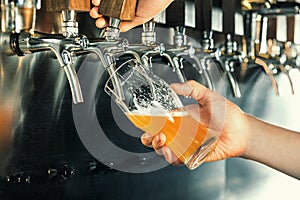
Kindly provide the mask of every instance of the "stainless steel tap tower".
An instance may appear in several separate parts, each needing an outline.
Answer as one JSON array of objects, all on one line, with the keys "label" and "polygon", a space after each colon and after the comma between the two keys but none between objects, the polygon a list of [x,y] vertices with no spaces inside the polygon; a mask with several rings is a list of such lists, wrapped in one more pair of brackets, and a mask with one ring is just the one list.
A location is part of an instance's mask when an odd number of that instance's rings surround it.
[{"label": "stainless steel tap tower", "polygon": [[[141,26],[122,34],[118,27],[122,20],[131,20],[138,8],[138,1],[120,0],[102,0],[99,11],[109,18],[109,26],[102,30],[95,27],[94,20],[90,18],[88,13],[91,7],[90,0],[1,0],[0,65],[0,200],[31,199],[193,199],[217,199],[272,198],[273,193],[278,196],[298,193],[300,184],[285,176],[257,164],[239,159],[230,159],[213,163],[206,163],[194,171],[189,171],[183,167],[174,167],[166,164],[162,158],[140,143],[141,132],[133,127],[104,91],[104,86],[108,77],[114,75],[114,70],[126,60],[134,59],[141,63],[149,70],[169,82],[183,82],[189,79],[194,79],[236,103],[247,112],[268,121],[294,129],[300,130],[295,114],[300,108],[298,101],[300,92],[299,81],[300,50],[299,25],[299,3],[293,1],[241,0],[175,0],[168,9]],[[78,129],[78,119],[89,122],[96,118],[104,134],[102,140],[93,140],[101,133],[94,133],[91,126]],[[130,166],[132,170],[142,167],[163,165],[165,167],[142,173],[135,173],[118,170],[119,165]],[[130,159],[114,152],[105,145],[104,140],[125,151],[136,155]],[[103,157],[99,159],[85,143],[91,142]],[[291,187],[280,190],[272,189],[284,182]],[[118,89],[118,78],[113,81],[115,91],[124,96]],[[191,103],[191,99],[183,97],[182,101]],[[284,26],[286,31],[280,31]],[[146,157],[150,152],[152,157]]]}]

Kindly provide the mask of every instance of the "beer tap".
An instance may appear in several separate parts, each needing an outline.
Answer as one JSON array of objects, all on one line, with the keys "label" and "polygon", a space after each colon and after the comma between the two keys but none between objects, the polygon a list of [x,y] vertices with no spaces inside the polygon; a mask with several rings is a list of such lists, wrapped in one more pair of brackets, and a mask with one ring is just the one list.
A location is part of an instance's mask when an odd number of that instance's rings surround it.
[{"label": "beer tap", "polygon": [[282,60],[282,64],[284,65],[287,70],[293,70],[295,69],[299,71],[300,70],[299,66],[300,66],[298,61],[297,63],[297,57],[298,59],[297,52],[297,45],[294,45],[297,43],[297,36],[298,38],[300,37],[295,35],[295,24],[296,24],[300,21],[294,16],[288,16],[287,19],[287,40],[284,44],[284,52],[283,57],[284,55],[284,60]]},{"label": "beer tap", "polygon": [[[174,27],[174,31],[173,42],[175,47],[170,47],[168,51],[175,53],[174,62],[176,64],[178,69],[183,70],[185,66],[184,67],[183,61],[187,61],[192,64],[192,65],[198,72],[198,73],[204,77],[207,87],[211,89],[215,89],[212,79],[208,71],[208,67],[200,61],[203,57],[199,58],[196,53],[199,49],[193,46],[187,44],[187,38],[185,33],[187,27],[195,28],[197,26],[196,22],[197,16],[197,8],[199,1],[175,1],[167,10],[167,23]],[[173,17],[173,13],[177,13],[176,18]]]},{"label": "beer tap", "polygon": [[199,74],[203,75],[207,85],[207,87],[213,90],[215,89],[212,79],[207,69],[207,67],[205,61],[206,57],[205,56],[200,58],[196,55],[196,51],[199,51],[199,49],[187,44],[186,43],[185,27],[183,26],[177,26],[173,29],[175,29],[174,40],[174,44],[175,48],[170,47],[169,52],[172,52],[176,55],[173,59],[175,64],[177,68],[183,69],[184,67],[183,61],[185,60],[192,64],[193,67],[197,70]]},{"label": "beer tap", "polygon": [[181,70],[180,69],[180,64],[179,64],[177,59],[174,59],[174,58],[173,54],[166,49],[166,45],[162,44],[164,43],[158,44],[157,45],[156,41],[155,22],[155,18],[143,24],[142,41],[143,46],[139,48],[143,53],[142,52],[141,60],[144,66],[149,70],[151,70],[152,66],[152,61],[153,57],[162,57],[166,59],[169,64],[170,64],[177,76],[180,82],[186,82],[187,80],[185,76]]},{"label": "beer tap", "polygon": [[212,15],[213,1],[211,0],[197,0],[199,1],[195,1],[197,21],[196,19],[196,29],[200,31],[201,33],[201,42],[200,40],[203,49],[208,51],[209,50],[213,50],[214,46],[213,34],[212,27]]},{"label": "beer tap", "polygon": [[[283,60],[284,56],[282,53],[282,48],[277,40],[278,36],[282,35],[286,36],[287,34],[286,30],[279,30],[284,32],[278,35],[278,31],[276,24],[278,19],[278,15],[274,15],[273,11],[271,11],[270,15],[262,15],[262,21],[261,25],[260,38],[261,44],[259,49],[259,53],[256,59],[256,63],[262,66],[266,73],[270,79],[276,95],[280,95],[279,89],[275,77],[281,73],[286,76],[291,88],[291,94],[294,94],[294,86],[291,78],[289,68],[284,67]],[[281,23],[287,23],[286,20]],[[270,30],[272,26],[273,30]]]},{"label": "beer tap", "polygon": [[[71,4],[71,1],[74,3],[75,0],[63,1],[65,2],[61,5],[58,1],[48,1],[46,6],[49,11],[61,11],[63,16],[62,29],[63,34],[46,34],[32,31],[33,29],[28,30],[28,28],[18,31],[20,27],[16,28],[12,32],[10,36],[10,45],[13,52],[19,56],[24,56],[32,53],[44,51],[52,51],[56,57],[60,65],[64,70],[68,80],[70,87],[74,104],[78,103],[83,102],[83,99],[80,85],[75,69],[73,65],[74,61],[73,56],[76,55],[75,52],[81,50],[85,50],[88,46],[88,41],[87,37],[78,34],[78,25],[76,21],[76,10],[83,10],[88,11],[90,6],[89,1],[83,1],[77,2],[78,4]],[[35,19],[35,12],[31,12],[32,15],[30,19]],[[31,1],[31,6],[34,6],[35,1]],[[22,17],[26,22],[26,15]],[[28,3],[28,1],[19,1],[19,3],[26,2]],[[77,5],[80,9],[74,7],[73,5]],[[9,6],[5,4],[1,5],[5,7]],[[16,5],[20,5],[17,2]]]},{"label": "beer tap", "polygon": [[[93,47],[89,48],[90,51],[92,51],[98,55],[101,61],[109,74],[112,78],[112,81],[117,94],[121,100],[124,98],[124,95],[119,82],[118,78],[115,73],[116,69],[116,57],[126,54],[131,54],[139,61],[141,60],[139,55],[133,50],[129,50],[128,47],[129,45],[127,40],[119,37],[120,31],[119,27],[122,20],[132,20],[135,16],[135,12],[137,0],[111,0],[109,1],[101,1],[100,3],[98,12],[103,15],[109,18],[109,24],[105,30],[105,37],[106,41],[100,42],[101,43],[96,42]],[[94,47],[99,46],[96,48]]]},{"label": "beer tap", "polygon": [[234,39],[235,33],[235,19],[236,5],[236,1],[234,0],[223,0],[222,2],[223,18],[223,33],[224,33],[226,37],[225,42],[225,48],[223,53],[221,57],[221,59],[224,64],[224,73],[226,73],[229,81],[231,85],[234,97],[239,98],[241,97],[241,92],[235,75],[234,74],[235,67],[240,66],[242,63],[243,57],[242,59],[242,54],[238,51],[237,47],[237,43]]},{"label": "beer tap", "polygon": [[279,92],[278,85],[274,76],[275,73],[276,75],[278,71],[274,67],[274,65],[270,65],[268,64],[266,59],[263,58],[267,56],[263,56],[266,55],[267,55],[268,50],[267,49],[268,44],[267,41],[268,21],[268,18],[265,16],[258,15],[260,16],[261,25],[260,23],[260,43],[258,53],[257,57],[256,55],[255,63],[263,67],[263,68],[265,72],[269,77],[269,78],[271,81],[271,83],[276,95],[279,95]]},{"label": "beer tap", "polygon": [[[195,46],[187,45],[187,38],[185,33],[186,27],[190,27],[195,28],[196,24],[195,22],[196,16],[196,7],[195,2],[189,1],[175,1],[170,5],[166,11],[168,25],[173,26],[174,28],[173,45],[167,47],[167,52],[174,54],[173,60],[175,65],[175,71],[181,82],[183,82],[187,80],[183,71],[185,66],[182,62],[187,61],[192,64],[193,67],[204,77],[208,87],[211,89],[214,89],[214,84],[213,86],[212,80],[206,66],[201,64],[200,59],[195,55],[196,50]],[[175,18],[173,17],[173,13],[177,13]]]}]

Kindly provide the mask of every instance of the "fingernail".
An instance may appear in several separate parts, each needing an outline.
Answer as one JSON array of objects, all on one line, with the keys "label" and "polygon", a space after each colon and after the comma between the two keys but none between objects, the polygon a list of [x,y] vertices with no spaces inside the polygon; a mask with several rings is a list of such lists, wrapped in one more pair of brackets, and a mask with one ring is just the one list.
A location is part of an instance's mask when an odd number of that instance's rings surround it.
[{"label": "fingernail", "polygon": [[96,22],[96,26],[100,27],[104,27],[106,25],[106,21],[103,19],[98,19]]},{"label": "fingernail", "polygon": [[172,163],[171,154],[171,153],[168,147],[163,147],[162,150],[162,152],[167,162]]},{"label": "fingernail", "polygon": [[144,133],[141,138],[147,142],[148,143],[152,142],[151,141],[151,135],[148,133]]},{"label": "fingernail", "polygon": [[158,145],[159,143],[160,145],[161,141],[160,135],[156,135],[158,136],[155,136],[155,140]]},{"label": "fingernail", "polygon": [[144,133],[142,136],[142,138],[143,138],[147,139],[151,137],[152,136],[148,133]]}]

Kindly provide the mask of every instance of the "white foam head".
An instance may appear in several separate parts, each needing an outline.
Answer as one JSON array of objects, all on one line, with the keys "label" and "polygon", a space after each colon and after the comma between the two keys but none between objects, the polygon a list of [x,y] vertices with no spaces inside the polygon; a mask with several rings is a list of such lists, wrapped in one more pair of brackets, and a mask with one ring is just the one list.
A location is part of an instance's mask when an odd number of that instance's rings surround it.
[{"label": "white foam head", "polygon": [[184,110],[174,111],[168,112],[163,110],[157,109],[153,108],[155,109],[149,109],[137,110],[129,111],[131,112],[127,114],[149,116],[159,116],[176,117],[180,117],[188,115],[188,113]]}]

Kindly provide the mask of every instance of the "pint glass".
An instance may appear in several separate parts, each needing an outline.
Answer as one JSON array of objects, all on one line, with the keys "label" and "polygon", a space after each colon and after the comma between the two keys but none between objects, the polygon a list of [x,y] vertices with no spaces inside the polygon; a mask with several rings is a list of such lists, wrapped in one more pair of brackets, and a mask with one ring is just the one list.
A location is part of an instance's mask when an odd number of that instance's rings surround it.
[{"label": "pint glass", "polygon": [[106,83],[105,88],[106,93],[110,95],[128,118],[136,127],[146,132],[154,135],[161,132],[166,135],[166,144],[176,156],[191,170],[196,168],[203,162],[205,158],[213,148],[218,137],[209,132],[207,128],[202,125],[195,119],[185,111],[184,107],[180,99],[165,81],[144,68],[140,63],[135,60],[129,60],[124,63],[111,75]]}]

